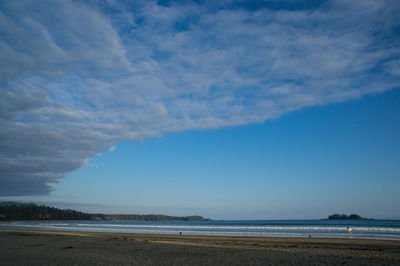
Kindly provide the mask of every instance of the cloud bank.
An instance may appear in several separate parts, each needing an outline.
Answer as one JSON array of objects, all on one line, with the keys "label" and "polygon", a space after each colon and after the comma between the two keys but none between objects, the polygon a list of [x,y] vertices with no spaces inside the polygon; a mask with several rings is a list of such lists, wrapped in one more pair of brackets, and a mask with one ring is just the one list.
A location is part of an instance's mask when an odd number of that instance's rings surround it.
[{"label": "cloud bank", "polygon": [[306,107],[350,100],[367,94],[383,92],[400,86],[400,1],[343,1],[310,1],[297,6],[292,2],[271,1],[267,3],[226,2],[220,3],[170,2],[166,4],[147,1],[137,2],[133,5],[117,1],[61,1],[1,1],[0,9],[0,196],[46,194],[52,191],[54,183],[58,182],[70,172],[83,166],[90,157],[105,151],[124,140],[138,141],[172,132],[257,123]]}]

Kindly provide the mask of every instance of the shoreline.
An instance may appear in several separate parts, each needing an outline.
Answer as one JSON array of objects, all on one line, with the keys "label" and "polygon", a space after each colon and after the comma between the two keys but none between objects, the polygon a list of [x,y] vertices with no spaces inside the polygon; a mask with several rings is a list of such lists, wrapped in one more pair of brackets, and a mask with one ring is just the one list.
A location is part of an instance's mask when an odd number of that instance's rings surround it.
[{"label": "shoreline", "polygon": [[256,237],[222,236],[176,235],[82,232],[16,230],[0,230],[0,265],[41,265],[45,264],[68,265],[74,264],[85,265],[103,264],[122,265],[188,265],[192,264],[209,265],[247,265],[270,265],[279,264],[286,265],[341,264],[360,265],[364,264],[387,265],[400,265],[400,241],[394,240],[323,238]]},{"label": "shoreline", "polygon": [[[224,224],[192,224],[179,223],[170,225],[167,223],[128,223],[91,223],[91,221],[81,220],[69,221],[71,220],[41,221],[36,220],[22,221],[17,220],[15,221],[0,221],[0,230],[56,231],[61,232],[65,231],[78,232],[118,233],[160,235],[177,235],[181,232],[183,235],[202,236],[219,236],[223,237],[228,236],[270,238],[298,238],[343,239],[376,240],[389,240],[400,241],[400,220],[395,220],[394,227],[383,222],[376,224],[321,224],[306,223],[293,226],[293,223],[278,225],[272,224],[268,221],[258,227],[257,223],[252,224],[248,228],[246,224],[228,224],[228,227]],[[47,226],[48,222],[52,225]],[[85,224],[79,224],[80,221]],[[313,222],[316,220],[309,220]]]},{"label": "shoreline", "polygon": [[314,243],[312,242],[320,243],[350,243],[354,244],[359,243],[370,244],[389,243],[400,246],[400,240],[390,239],[377,239],[357,238],[323,237],[315,236],[317,237],[305,237],[301,236],[297,237],[275,236],[250,236],[208,235],[186,234],[178,235],[180,234],[138,233],[116,232],[92,232],[86,231],[38,230],[26,230],[22,229],[18,230],[10,229],[0,229],[0,234],[8,232],[11,233],[44,234],[53,235],[78,236],[85,237],[85,236],[92,237],[110,237],[114,236],[143,238],[160,239],[204,240],[212,240],[216,239],[223,240],[260,241],[297,242]]}]

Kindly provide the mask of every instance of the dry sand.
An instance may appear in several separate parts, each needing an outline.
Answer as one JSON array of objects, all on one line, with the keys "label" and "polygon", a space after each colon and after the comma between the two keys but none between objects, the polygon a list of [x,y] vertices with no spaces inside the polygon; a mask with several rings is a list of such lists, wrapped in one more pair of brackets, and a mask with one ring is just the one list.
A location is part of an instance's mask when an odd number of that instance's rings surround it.
[{"label": "dry sand", "polygon": [[308,238],[280,238],[192,236],[102,233],[24,231],[10,231],[2,230],[0,234],[0,265],[400,265],[400,241]]}]

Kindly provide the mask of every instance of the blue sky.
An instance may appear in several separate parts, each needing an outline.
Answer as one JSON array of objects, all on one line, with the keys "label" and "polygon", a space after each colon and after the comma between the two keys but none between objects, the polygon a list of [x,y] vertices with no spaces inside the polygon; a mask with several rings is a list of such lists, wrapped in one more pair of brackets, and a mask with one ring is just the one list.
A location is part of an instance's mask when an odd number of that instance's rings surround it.
[{"label": "blue sky", "polygon": [[40,202],[95,212],[163,213],[177,215],[197,214],[218,219],[271,219],[322,218],[334,212],[353,212],[376,218],[398,218],[399,161],[400,39],[400,6],[398,1],[305,1],[300,4],[293,1],[186,2],[120,1],[8,1],[0,3],[0,82],[0,198]]},{"label": "blue sky", "polygon": [[343,103],[305,109],[261,124],[177,133],[139,142],[125,142],[116,146],[114,150],[92,158],[84,168],[74,172],[61,183],[56,185],[56,190],[48,196],[15,197],[11,199],[35,200],[63,207],[69,206],[88,211],[167,213],[175,215],[198,214],[221,219],[295,219],[322,218],[334,212],[361,213],[365,216],[381,218],[398,218],[399,208],[398,203],[400,143],[398,139],[400,132],[400,89]]}]

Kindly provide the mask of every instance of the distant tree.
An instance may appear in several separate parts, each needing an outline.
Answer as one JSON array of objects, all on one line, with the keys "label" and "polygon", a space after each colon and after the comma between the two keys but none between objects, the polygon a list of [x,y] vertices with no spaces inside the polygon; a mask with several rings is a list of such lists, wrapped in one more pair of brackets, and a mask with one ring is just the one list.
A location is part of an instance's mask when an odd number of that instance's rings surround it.
[{"label": "distant tree", "polygon": [[344,214],[336,214],[338,213],[331,215],[327,218],[330,219],[348,219],[348,216]]}]

